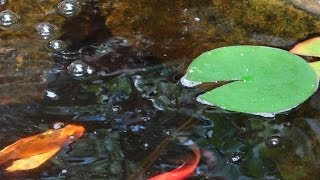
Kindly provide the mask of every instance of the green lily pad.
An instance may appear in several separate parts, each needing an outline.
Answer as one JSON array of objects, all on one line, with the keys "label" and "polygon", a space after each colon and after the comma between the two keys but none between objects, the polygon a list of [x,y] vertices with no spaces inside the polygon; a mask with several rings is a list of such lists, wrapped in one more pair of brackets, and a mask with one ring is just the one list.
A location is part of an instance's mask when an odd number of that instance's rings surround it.
[{"label": "green lily pad", "polygon": [[318,87],[318,77],[311,67],[301,58],[289,52],[275,48],[260,46],[230,46],[212,50],[202,54],[193,61],[188,68],[185,76],[181,79],[181,83],[186,86],[194,86],[205,82],[232,81],[228,83],[203,94],[198,96],[197,100],[202,103],[210,105],[214,105],[228,110],[253,114],[271,117],[277,113],[289,110],[303,102],[315,92]]}]

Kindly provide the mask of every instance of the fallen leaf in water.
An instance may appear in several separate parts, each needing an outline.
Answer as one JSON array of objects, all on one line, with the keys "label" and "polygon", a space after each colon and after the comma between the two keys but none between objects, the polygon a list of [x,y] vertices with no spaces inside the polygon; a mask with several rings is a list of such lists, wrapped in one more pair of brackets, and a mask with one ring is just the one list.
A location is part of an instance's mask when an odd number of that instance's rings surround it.
[{"label": "fallen leaf in water", "polygon": [[56,148],[46,153],[44,153],[28,157],[17,160],[12,163],[12,165],[7,168],[6,169],[7,172],[11,172],[19,170],[26,170],[33,169],[39,166],[44,163],[44,162],[50,158],[57,152],[61,149],[60,148]]},{"label": "fallen leaf in water", "polygon": [[320,57],[320,37],[315,37],[302,42],[294,46],[290,51],[291,52],[295,54],[301,55],[308,56]]},{"label": "fallen leaf in water", "polygon": [[148,180],[182,180],[191,175],[196,168],[200,160],[200,149],[195,145],[193,145],[192,148],[195,155],[196,156],[191,165],[184,165],[185,163],[181,166],[180,167],[169,172],[164,173],[151,178]]},{"label": "fallen leaf in water", "polygon": [[19,140],[0,151],[0,164],[13,160],[13,163],[5,171],[10,172],[20,170],[26,170],[35,168],[39,166],[54,155],[58,151],[60,150],[63,145],[69,144],[81,137],[84,131],[84,127],[75,125],[68,125],[63,128],[55,130],[49,130],[43,133],[25,138]]}]

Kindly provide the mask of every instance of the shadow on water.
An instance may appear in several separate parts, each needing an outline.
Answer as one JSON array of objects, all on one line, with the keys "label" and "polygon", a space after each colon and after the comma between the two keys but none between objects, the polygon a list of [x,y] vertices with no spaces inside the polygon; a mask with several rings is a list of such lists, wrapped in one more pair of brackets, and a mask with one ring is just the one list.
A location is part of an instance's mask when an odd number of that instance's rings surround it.
[{"label": "shadow on water", "polygon": [[[183,144],[184,140],[193,140],[201,149],[201,161],[194,174],[190,179],[278,179],[311,178],[319,176],[320,118],[319,110],[320,103],[318,90],[308,101],[291,111],[278,115],[273,119],[231,112],[197,103],[194,99],[198,94],[203,93],[204,89],[183,87],[178,83],[190,61],[203,51],[217,47],[238,44],[253,44],[280,47],[289,47],[298,40],[317,33],[320,21],[315,17],[297,9],[289,3],[273,0],[273,2],[249,0],[241,2],[231,1],[178,1],[175,5],[170,1],[127,1],[83,1],[82,10],[77,16],[66,18],[55,16],[55,21],[59,26],[61,32],[55,38],[66,41],[68,48],[50,53],[44,46],[48,43],[31,34],[28,24],[27,32],[21,31],[11,34],[13,30],[0,31],[1,40],[22,36],[31,39],[30,45],[23,39],[10,50],[14,41],[0,41],[0,58],[5,63],[1,64],[0,69],[4,77],[1,81],[0,132],[1,148],[20,138],[45,131],[55,122],[79,124],[85,126],[86,132],[80,140],[66,147],[55,156],[35,170],[6,174],[2,169],[0,178],[13,179],[144,179],[169,171],[179,166],[193,155],[189,147]],[[43,69],[41,77],[29,79],[21,75],[17,78],[15,72],[24,73],[34,72]],[[38,3],[39,9],[50,12],[45,4]],[[275,19],[280,26],[274,27],[269,26]],[[29,59],[43,60],[42,66]],[[42,79],[46,80],[36,85],[31,83]],[[29,53],[28,48],[40,53]],[[21,70],[26,63],[29,68]],[[22,84],[15,84],[18,79]]]}]

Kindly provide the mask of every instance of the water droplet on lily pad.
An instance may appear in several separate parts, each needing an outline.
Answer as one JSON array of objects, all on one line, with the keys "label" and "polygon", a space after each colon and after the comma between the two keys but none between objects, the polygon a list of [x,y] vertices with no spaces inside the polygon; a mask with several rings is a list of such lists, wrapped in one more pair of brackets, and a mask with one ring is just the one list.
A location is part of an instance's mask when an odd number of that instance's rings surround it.
[{"label": "water droplet on lily pad", "polygon": [[13,12],[9,10],[5,10],[1,12],[0,13],[0,25],[4,27],[8,27],[12,25],[17,23],[19,21],[20,17],[18,15]]},{"label": "water droplet on lily pad", "polygon": [[66,0],[62,1],[62,2],[58,4],[57,8],[58,14],[59,14],[65,17],[71,17],[77,15],[81,10],[81,3],[80,5],[79,1],[75,0]]}]

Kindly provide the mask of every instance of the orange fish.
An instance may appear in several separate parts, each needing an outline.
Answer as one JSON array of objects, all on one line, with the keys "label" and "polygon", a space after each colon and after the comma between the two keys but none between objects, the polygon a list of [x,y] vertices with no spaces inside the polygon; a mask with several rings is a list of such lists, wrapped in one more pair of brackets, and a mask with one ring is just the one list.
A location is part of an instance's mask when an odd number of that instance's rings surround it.
[{"label": "orange fish", "polygon": [[10,161],[14,161],[5,171],[10,172],[20,170],[26,170],[35,168],[39,166],[49,159],[65,145],[73,142],[81,137],[85,131],[84,127],[76,125],[68,125],[64,127],[65,128],[48,130],[46,132],[32,136],[21,139],[10,145],[6,147],[0,151],[0,164]]},{"label": "orange fish", "polygon": [[196,168],[200,160],[200,149],[195,144],[192,146],[193,152],[194,152],[196,157],[195,158],[191,164],[192,165],[182,165],[176,169],[172,170],[172,171],[161,174],[151,178],[148,180],[183,180],[187,177],[191,175]]}]

